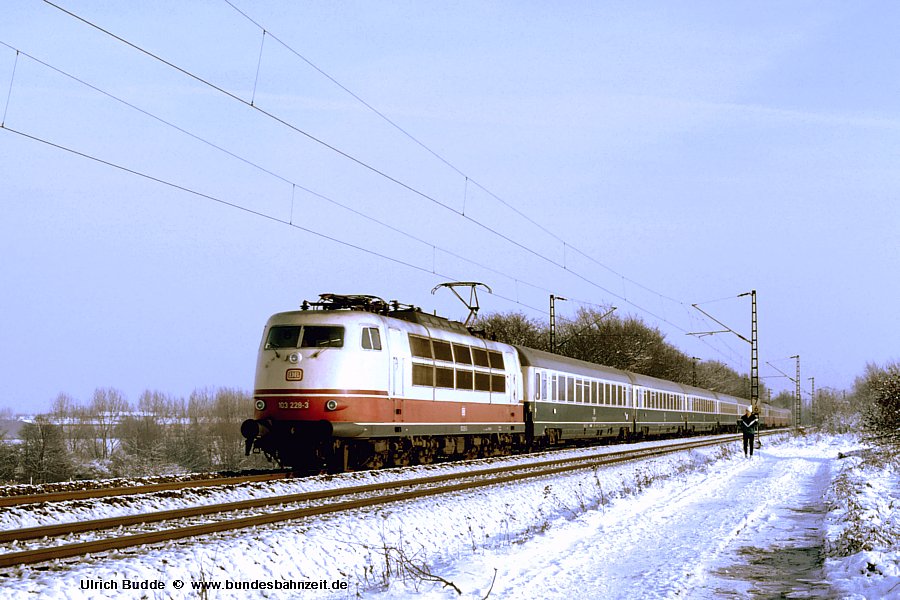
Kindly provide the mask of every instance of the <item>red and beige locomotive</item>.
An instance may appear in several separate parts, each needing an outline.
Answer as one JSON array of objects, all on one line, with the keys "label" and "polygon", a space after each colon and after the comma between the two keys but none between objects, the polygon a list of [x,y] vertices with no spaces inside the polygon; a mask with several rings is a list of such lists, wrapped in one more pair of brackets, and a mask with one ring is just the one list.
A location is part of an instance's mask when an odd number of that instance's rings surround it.
[{"label": "red and beige locomotive", "polygon": [[[428,314],[414,307],[385,302],[373,296],[324,294],[317,303],[304,302],[301,310],[275,314],[267,322],[259,351],[254,391],[255,415],[241,425],[248,452],[256,450],[285,465],[303,469],[328,469],[334,471],[429,463],[441,460],[501,455],[571,442],[661,434],[687,434],[733,430],[746,400],[518,346],[503,344],[474,335],[461,323]],[[759,412],[764,427],[782,427],[790,424],[790,411],[762,405]]]}]

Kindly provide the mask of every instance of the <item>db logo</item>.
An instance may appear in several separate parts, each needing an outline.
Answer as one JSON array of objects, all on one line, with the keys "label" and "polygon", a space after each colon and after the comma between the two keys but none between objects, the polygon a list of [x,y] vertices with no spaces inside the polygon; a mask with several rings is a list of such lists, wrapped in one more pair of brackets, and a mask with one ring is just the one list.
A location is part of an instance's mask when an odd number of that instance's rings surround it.
[{"label": "db logo", "polygon": [[286,381],[302,381],[303,377],[303,369],[288,369],[286,372]]}]

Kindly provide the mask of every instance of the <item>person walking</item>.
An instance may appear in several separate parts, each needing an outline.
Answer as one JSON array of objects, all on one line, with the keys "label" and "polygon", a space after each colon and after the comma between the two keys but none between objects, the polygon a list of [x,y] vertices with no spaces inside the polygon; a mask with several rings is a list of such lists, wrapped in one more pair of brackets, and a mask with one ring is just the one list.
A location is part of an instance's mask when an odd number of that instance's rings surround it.
[{"label": "person walking", "polygon": [[756,414],[753,414],[753,407],[748,405],[744,415],[738,420],[738,424],[743,434],[743,450],[746,458],[752,457],[754,449],[754,439],[758,426],[758,418]]}]

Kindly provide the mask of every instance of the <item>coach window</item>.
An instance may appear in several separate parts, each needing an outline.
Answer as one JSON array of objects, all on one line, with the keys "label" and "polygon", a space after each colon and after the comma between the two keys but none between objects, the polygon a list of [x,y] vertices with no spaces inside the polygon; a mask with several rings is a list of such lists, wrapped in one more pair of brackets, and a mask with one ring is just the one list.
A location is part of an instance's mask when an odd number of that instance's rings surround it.
[{"label": "coach window", "polygon": [[382,348],[379,329],[376,327],[363,327],[362,332],[362,348],[369,350],[381,350]]},{"label": "coach window", "polygon": [[548,399],[547,390],[547,375],[544,371],[540,375],[540,397],[545,400]]},{"label": "coach window", "polygon": [[453,344],[453,350],[455,362],[459,364],[472,365],[472,360],[471,351],[469,346],[458,344]]},{"label": "coach window", "polygon": [[566,383],[565,396],[564,401],[575,401],[575,392],[574,388],[575,380],[573,377],[566,377]]},{"label": "coach window", "polygon": [[432,340],[434,352],[434,358],[437,360],[452,362],[453,358],[451,352],[451,343],[437,340]]}]

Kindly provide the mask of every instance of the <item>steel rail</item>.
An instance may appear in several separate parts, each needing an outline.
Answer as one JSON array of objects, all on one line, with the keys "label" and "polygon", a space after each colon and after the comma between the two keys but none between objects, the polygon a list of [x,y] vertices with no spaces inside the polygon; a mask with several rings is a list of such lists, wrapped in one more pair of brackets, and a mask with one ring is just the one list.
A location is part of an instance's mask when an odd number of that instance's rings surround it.
[{"label": "steel rail", "polygon": [[128,495],[138,495],[155,492],[197,487],[205,487],[221,485],[231,485],[243,483],[289,478],[291,474],[287,472],[276,472],[263,474],[244,476],[218,477],[203,479],[174,481],[123,487],[98,488],[5,496],[0,497],[0,507],[4,507],[46,502],[54,502]]},{"label": "steel rail", "polygon": [[[113,538],[10,553],[0,555],[0,567],[29,564],[140,545],[169,541],[308,517],[493,485],[657,456],[695,448],[733,442],[737,436],[730,436],[725,439],[695,441],[653,448],[635,449],[594,455],[491,468],[465,472],[302,493],[147,514],[3,532],[3,541],[19,540],[179,518],[309,500],[338,497],[354,494],[411,487],[462,479],[470,480],[428,488],[422,488],[258,515]],[[486,478],[504,472],[508,474]],[[31,537],[16,537],[17,533]]]},{"label": "steel rail", "polygon": [[[593,455],[549,460],[511,466],[509,465],[464,472],[449,473],[438,475],[314,491],[221,503],[116,517],[9,530],[0,530],[0,543],[49,537],[185,518],[282,504],[286,504],[395,489],[401,487],[433,484],[455,479],[484,477],[513,470],[537,469],[570,463],[593,463],[599,458],[626,456],[632,461],[655,449],[632,449]],[[690,448],[695,441],[662,447],[681,449],[686,443]]]}]

